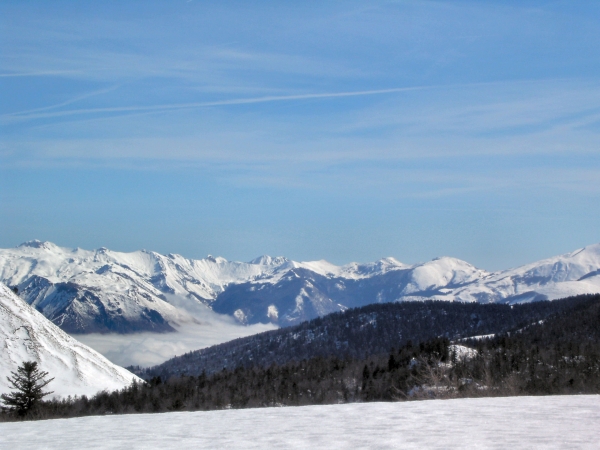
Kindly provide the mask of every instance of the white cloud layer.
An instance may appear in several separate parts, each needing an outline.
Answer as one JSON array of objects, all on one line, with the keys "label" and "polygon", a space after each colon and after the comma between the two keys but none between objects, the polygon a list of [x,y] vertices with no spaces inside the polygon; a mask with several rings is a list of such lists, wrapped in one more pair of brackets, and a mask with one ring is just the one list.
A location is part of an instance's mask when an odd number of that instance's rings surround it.
[{"label": "white cloud layer", "polygon": [[122,366],[137,365],[145,367],[159,364],[173,357],[188,352],[277,328],[271,324],[266,325],[260,324],[245,326],[239,324],[231,317],[215,313],[205,306],[187,299],[169,296],[169,302],[185,309],[194,319],[176,326],[177,332],[165,333],[152,333],[148,332],[131,334],[96,334],[74,335],[75,338],[99,352],[114,363]]}]

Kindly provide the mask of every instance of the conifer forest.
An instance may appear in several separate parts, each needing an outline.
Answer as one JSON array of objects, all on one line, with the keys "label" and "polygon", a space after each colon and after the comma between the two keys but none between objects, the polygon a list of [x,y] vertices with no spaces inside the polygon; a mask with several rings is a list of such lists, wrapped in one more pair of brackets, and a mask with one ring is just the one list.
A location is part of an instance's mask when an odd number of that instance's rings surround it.
[{"label": "conifer forest", "polygon": [[[157,367],[136,370],[146,380],[115,392],[101,392],[90,398],[84,396],[42,401],[28,418],[47,418],[92,415],[328,404],[379,401],[406,401],[422,399],[463,397],[600,393],[600,295],[584,295],[551,302],[539,302],[523,305],[485,305],[432,302],[373,305],[332,315],[290,328],[269,332],[180,357]],[[300,356],[292,345],[276,359],[269,357],[273,352],[265,342],[288,343],[293,335],[317,336],[326,329],[330,342],[346,342],[326,348],[321,347],[316,337],[314,346],[303,344]],[[194,368],[193,361],[202,361],[198,354],[206,353],[226,359],[250,344],[256,350],[253,361],[215,370],[205,364]],[[422,339],[409,339],[410,334],[401,332],[409,325],[422,331],[411,335]],[[6,411],[2,415],[3,420],[17,419]],[[186,361],[187,373],[181,371],[182,361]],[[393,317],[411,318],[406,323]],[[358,325],[367,319],[367,327]],[[395,341],[389,335],[393,331],[396,336]]]}]

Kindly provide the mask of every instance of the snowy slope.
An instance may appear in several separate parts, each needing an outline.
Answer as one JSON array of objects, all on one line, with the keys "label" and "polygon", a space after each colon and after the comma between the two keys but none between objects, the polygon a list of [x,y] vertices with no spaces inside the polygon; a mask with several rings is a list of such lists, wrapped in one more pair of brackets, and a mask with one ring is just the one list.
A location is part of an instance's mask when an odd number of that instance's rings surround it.
[{"label": "snowy slope", "polygon": [[201,260],[190,260],[177,255],[164,256],[154,252],[141,251],[130,253],[114,252],[104,248],[93,251],[78,249],[65,249],[48,242],[30,241],[14,249],[0,250],[0,281],[10,286],[18,286],[20,296],[39,310],[47,317],[66,331],[78,333],[91,332],[173,331],[173,326],[193,320],[185,311],[170,304],[167,299],[167,295],[182,295],[208,304],[229,283],[255,278],[288,261],[277,261],[270,264],[258,264],[229,262],[222,258],[207,257]]},{"label": "snowy slope", "polygon": [[390,257],[372,263],[337,266],[326,261],[297,262],[281,257],[263,256],[249,262],[237,262],[210,256],[200,260],[188,259],[176,254],[162,255],[144,250],[130,253],[115,252],[104,248],[92,251],[62,248],[48,242],[30,241],[16,248],[0,250],[0,281],[19,288],[19,295],[66,331],[77,333],[105,332],[172,331],[182,325],[203,319],[187,313],[199,304],[207,306],[215,312],[232,316],[241,324],[268,323],[283,326],[353,307],[380,302],[435,299],[451,301],[504,302],[514,303],[543,299],[554,299],[576,294],[600,292],[600,244],[592,245],[568,254],[551,258],[514,269],[489,273],[457,258],[444,257],[413,265],[405,265]]},{"label": "snowy slope", "polygon": [[48,372],[54,379],[46,388],[59,396],[76,395],[92,395],[103,389],[112,390],[119,389],[130,384],[137,377],[123,368],[113,364],[101,355],[68,335],[49,321],[41,314],[18,297],[4,285],[0,283],[0,341],[3,345],[0,349],[0,393],[8,393],[11,389],[6,379],[23,361],[37,361],[41,369]]},{"label": "snowy slope", "polygon": [[212,411],[207,412],[104,416],[34,422],[0,423],[0,447],[15,450],[37,448],[68,450],[73,449],[174,449],[178,450],[203,448],[252,449],[347,449],[370,448],[435,449],[542,449],[597,449],[600,418],[600,396],[575,396],[486,398],[389,403],[367,403],[319,406]]},{"label": "snowy slope", "polygon": [[600,292],[600,244],[594,244],[572,252],[543,260],[517,268],[493,273],[483,277],[475,282],[451,291],[446,298],[462,301],[501,302],[518,303],[545,299],[552,300],[580,294]]},{"label": "snowy slope", "polygon": [[210,256],[200,260],[191,260],[175,254],[163,255],[154,252],[142,251],[122,253],[102,248],[93,251],[62,248],[49,242],[29,241],[15,248],[0,250],[0,281],[12,287],[18,287],[20,296],[60,327],[71,333],[152,331],[157,332],[173,331],[176,326],[196,320],[183,309],[170,303],[170,296],[185,297],[191,301],[210,305],[229,285],[247,282],[274,284],[292,270],[304,269],[326,276],[342,276],[349,279],[359,279],[403,266],[392,258],[372,264],[362,265],[355,264],[339,267],[323,261],[299,263],[280,257],[263,256],[248,263],[227,261],[223,258]]},{"label": "snowy slope", "polygon": [[[368,304],[404,300],[421,300],[484,277],[487,273],[463,261],[453,258],[443,257],[426,263],[410,266],[404,265],[391,258],[387,258],[374,263],[362,265],[355,264],[327,270],[312,270],[317,263],[302,263],[270,283],[257,283],[253,281],[231,285],[211,304],[213,310],[219,313],[232,315],[243,323],[272,322],[282,325],[290,325],[319,316],[353,307],[363,306]],[[320,268],[326,267],[323,263]]]}]

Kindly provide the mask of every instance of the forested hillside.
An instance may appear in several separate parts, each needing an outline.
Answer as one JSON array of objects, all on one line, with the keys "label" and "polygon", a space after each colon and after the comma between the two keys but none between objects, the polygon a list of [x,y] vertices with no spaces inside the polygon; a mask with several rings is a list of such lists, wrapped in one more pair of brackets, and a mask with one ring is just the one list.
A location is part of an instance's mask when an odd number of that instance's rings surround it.
[{"label": "forested hillside", "polygon": [[[239,366],[234,369],[224,369],[209,375],[170,375],[167,379],[156,376],[144,383],[135,383],[120,391],[100,393],[91,398],[84,397],[44,402],[37,413],[39,418],[64,417],[99,414],[215,409],[378,401],[398,401],[415,399],[489,396],[600,393],[600,295],[586,295],[548,304],[538,303],[506,310],[505,320],[527,319],[528,323],[487,337],[470,338],[451,341],[446,337],[438,337],[420,342],[409,342],[390,351],[359,356],[318,356],[300,360],[289,360],[282,364]],[[415,305],[413,319],[425,314],[431,324],[432,312],[448,317],[455,317],[436,303]],[[362,309],[350,312],[350,317],[359,317],[366,312]],[[545,318],[531,322],[531,316],[545,314]],[[1,414],[0,419],[11,420],[11,415]],[[511,319],[510,311],[517,309],[517,315]]]},{"label": "forested hillside", "polygon": [[464,340],[453,343],[443,336],[417,344],[409,343],[390,352],[353,358],[319,357],[266,367],[257,366],[220,371],[211,375],[156,377],[143,384],[135,384],[120,391],[100,393],[92,398],[80,398],[46,402],[39,417],[65,417],[82,415],[187,410],[200,410],[375,401],[398,401],[416,399],[490,396],[600,393],[600,294],[565,300],[562,304],[572,306],[552,313],[543,320],[490,337]]},{"label": "forested hillside", "polygon": [[241,367],[280,365],[293,361],[300,361],[316,357],[361,358],[390,352],[392,348],[399,348],[411,342],[417,343],[442,336],[450,340],[472,336],[502,333],[512,329],[523,327],[543,319],[552,314],[573,308],[587,297],[581,296],[562,300],[537,302],[515,305],[466,303],[436,301],[375,304],[315,319],[293,327],[270,331],[182,355],[153,368],[143,369],[132,367],[128,368],[145,379],[160,376],[164,379],[174,375],[208,375],[224,369],[232,370]]}]

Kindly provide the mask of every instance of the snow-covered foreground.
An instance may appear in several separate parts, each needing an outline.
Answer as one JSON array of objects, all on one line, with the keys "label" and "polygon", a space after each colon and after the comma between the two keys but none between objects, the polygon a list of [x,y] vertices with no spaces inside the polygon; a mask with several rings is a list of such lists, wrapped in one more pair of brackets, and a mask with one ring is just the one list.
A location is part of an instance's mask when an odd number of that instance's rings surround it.
[{"label": "snow-covered foreground", "polygon": [[555,396],[547,397],[484,398],[394,403],[379,403],[218,411],[206,412],[94,417],[34,422],[0,424],[0,448],[15,449],[148,449],[247,448],[492,448],[584,448],[597,449],[600,441],[600,396]]}]

